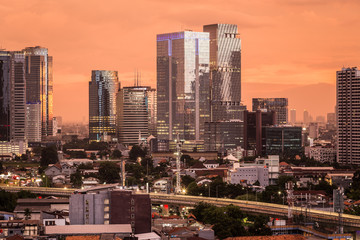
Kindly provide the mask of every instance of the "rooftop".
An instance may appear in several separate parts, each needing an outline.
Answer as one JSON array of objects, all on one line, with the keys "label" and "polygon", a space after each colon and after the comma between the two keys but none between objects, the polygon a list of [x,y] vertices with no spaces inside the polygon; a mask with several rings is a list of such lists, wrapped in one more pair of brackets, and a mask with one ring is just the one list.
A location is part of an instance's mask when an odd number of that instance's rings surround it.
[{"label": "rooftop", "polygon": [[93,234],[95,235],[107,233],[113,234],[120,233],[132,233],[131,225],[129,224],[112,224],[108,225],[72,225],[46,226],[45,229],[45,234],[48,235],[57,235],[55,234],[64,235],[76,235]]}]

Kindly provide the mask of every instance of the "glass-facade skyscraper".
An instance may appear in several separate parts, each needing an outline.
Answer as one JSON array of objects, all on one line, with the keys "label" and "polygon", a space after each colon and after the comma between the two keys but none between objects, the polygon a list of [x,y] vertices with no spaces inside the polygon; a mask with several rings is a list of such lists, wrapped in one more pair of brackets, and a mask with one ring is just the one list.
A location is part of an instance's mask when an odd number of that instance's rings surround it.
[{"label": "glass-facade skyscraper", "polygon": [[52,64],[53,60],[51,56],[48,55],[48,49],[37,46],[35,47],[29,47],[24,49],[23,51],[25,55],[25,68],[26,90],[26,102],[29,104],[34,104],[40,102],[41,106],[41,133],[42,137],[51,136],[52,134],[53,103],[53,87]]},{"label": "glass-facade skyscraper", "polygon": [[238,119],[243,119],[243,112],[246,108],[241,105],[241,40],[238,32],[237,25],[231,24],[214,24],[210,25],[205,25],[202,31],[210,33],[210,61],[211,83],[211,121]]},{"label": "glass-facade skyscraper", "polygon": [[175,140],[178,133],[181,139],[190,140],[202,140],[204,133],[204,123],[210,119],[210,105],[209,52],[209,33],[201,32],[184,31],[180,32],[157,35],[157,108],[158,114],[157,123],[157,131],[159,139]]},{"label": "glass-facade skyscraper", "polygon": [[90,141],[116,141],[116,96],[119,90],[120,85],[118,78],[118,71],[93,70],[91,80],[89,83],[89,137]]},{"label": "glass-facade skyscraper", "polygon": [[26,96],[25,91],[26,87],[25,76],[25,56],[23,52],[16,51],[12,52],[4,51],[0,51],[0,123],[0,141],[7,141],[14,140],[25,141],[25,135],[26,124],[25,117],[25,98]]}]

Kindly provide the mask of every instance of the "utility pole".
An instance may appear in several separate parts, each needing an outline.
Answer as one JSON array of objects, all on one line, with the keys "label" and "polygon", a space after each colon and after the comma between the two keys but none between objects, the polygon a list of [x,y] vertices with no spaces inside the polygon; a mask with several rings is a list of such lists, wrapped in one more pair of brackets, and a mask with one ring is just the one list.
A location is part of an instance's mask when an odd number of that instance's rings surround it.
[{"label": "utility pole", "polygon": [[[290,181],[286,183],[287,200],[288,204],[288,220],[291,221],[292,221],[293,215],[292,210],[294,203],[293,191],[293,187],[294,183]],[[285,196],[284,195],[283,198],[283,202],[285,198]]]}]

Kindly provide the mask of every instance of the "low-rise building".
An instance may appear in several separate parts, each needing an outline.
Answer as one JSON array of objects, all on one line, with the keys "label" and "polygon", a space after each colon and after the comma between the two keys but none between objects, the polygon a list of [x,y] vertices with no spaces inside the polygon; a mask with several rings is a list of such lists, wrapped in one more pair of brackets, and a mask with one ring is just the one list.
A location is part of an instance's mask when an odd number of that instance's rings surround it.
[{"label": "low-rise building", "polygon": [[335,162],[336,158],[336,149],[332,147],[318,146],[314,146],[309,148],[309,157],[314,159],[315,160],[323,163],[326,162],[332,163]]},{"label": "low-rise building", "polygon": [[277,155],[269,155],[268,157],[260,158],[256,158],[255,162],[251,163],[242,163],[241,166],[246,167],[256,166],[260,166],[268,168],[269,180],[269,184],[271,185],[276,184],[277,181],[279,177],[279,156]]},{"label": "low-rise building", "polygon": [[233,184],[239,184],[252,185],[256,183],[257,182],[259,182],[260,186],[265,187],[269,185],[269,170],[267,167],[261,166],[252,166],[240,167],[239,164],[235,164],[233,169],[229,171],[230,179],[230,183]]}]

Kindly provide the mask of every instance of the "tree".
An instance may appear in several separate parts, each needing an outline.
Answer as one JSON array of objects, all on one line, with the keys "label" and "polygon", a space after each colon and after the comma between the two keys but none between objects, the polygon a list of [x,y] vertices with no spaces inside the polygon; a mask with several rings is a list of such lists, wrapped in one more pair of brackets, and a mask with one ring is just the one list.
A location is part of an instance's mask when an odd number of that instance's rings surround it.
[{"label": "tree", "polygon": [[4,170],[4,168],[2,162],[0,162],[0,172],[1,174]]},{"label": "tree", "polygon": [[130,151],[129,152],[129,159],[136,161],[138,158],[139,156],[142,159],[144,159],[147,153],[146,149],[147,148],[143,149],[138,145],[134,145]]},{"label": "tree", "polygon": [[43,148],[41,152],[41,156],[40,165],[44,167],[46,167],[50,164],[55,164],[58,160],[58,156],[57,151],[55,146],[51,146],[49,147]]},{"label": "tree", "polygon": [[31,219],[31,210],[29,208],[25,208],[24,211],[25,220]]},{"label": "tree", "polygon": [[186,176],[182,176],[181,179],[182,184],[187,188],[189,184],[195,181],[195,179],[188,175],[184,175]]},{"label": "tree", "polygon": [[28,159],[28,155],[24,154],[21,155],[21,160],[23,161],[27,161]]},{"label": "tree", "polygon": [[119,181],[120,179],[120,174],[119,176],[120,168],[116,163],[108,161],[101,163],[99,169],[99,180],[104,183],[115,183]]},{"label": "tree", "polygon": [[122,154],[120,150],[116,149],[112,152],[111,158],[112,156],[112,159],[120,159],[122,156]]},{"label": "tree", "polygon": [[72,186],[76,188],[80,188],[82,185],[82,176],[79,169],[77,169],[76,172],[70,175],[70,180],[72,184]]}]

